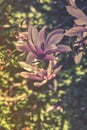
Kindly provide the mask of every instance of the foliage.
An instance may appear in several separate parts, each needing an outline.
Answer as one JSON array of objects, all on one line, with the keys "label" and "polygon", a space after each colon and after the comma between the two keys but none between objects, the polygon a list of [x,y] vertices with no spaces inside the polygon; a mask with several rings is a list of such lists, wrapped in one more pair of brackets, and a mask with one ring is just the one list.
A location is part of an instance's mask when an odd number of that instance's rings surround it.
[{"label": "foliage", "polygon": [[[16,41],[17,43],[16,35],[19,31],[23,32],[27,31],[27,26],[29,23],[36,26],[39,30],[45,25],[49,26],[47,31],[50,32],[52,29],[61,28],[61,26],[66,30],[73,28],[73,22],[72,18],[66,10],[65,5],[69,5],[69,1],[65,0],[61,1],[61,0],[33,0],[1,0],[0,3],[0,114],[0,129],[3,130],[87,130],[87,101],[86,97],[87,93],[87,87],[86,89],[87,84],[86,79],[87,81],[87,49],[83,46],[82,58],[79,64],[75,64],[74,57],[78,55],[79,50],[78,46],[72,46],[76,44],[75,43],[76,37],[64,37],[64,42],[62,39],[62,43],[69,41],[72,43],[70,45],[73,51],[74,52],[59,55],[59,61],[57,66],[62,63],[63,67],[56,77],[56,79],[50,81],[45,85],[41,87],[36,87],[32,85],[33,81],[32,80],[27,82],[27,80],[19,76],[19,72],[23,71],[18,62],[22,60],[25,60],[25,56],[21,53],[16,50]],[[86,1],[77,0],[76,6],[77,4],[79,8],[83,8],[82,6],[86,5]],[[38,66],[43,66],[43,63]],[[48,86],[49,82],[51,84]]]}]

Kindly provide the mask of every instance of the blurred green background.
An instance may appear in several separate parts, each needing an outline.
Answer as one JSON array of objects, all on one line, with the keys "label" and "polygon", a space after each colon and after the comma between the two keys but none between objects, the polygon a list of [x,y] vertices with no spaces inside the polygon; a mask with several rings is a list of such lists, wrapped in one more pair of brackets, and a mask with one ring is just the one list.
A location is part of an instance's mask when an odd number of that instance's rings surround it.
[{"label": "blurred green background", "polygon": [[[31,86],[28,82],[17,74],[22,71],[22,69],[17,62],[22,59],[23,56],[16,49],[14,44],[18,41],[15,37],[16,31],[27,31],[27,24],[30,23],[37,26],[38,30],[45,25],[49,26],[48,27],[48,33],[51,29],[55,28],[65,20],[69,15],[65,9],[65,5],[68,5],[68,0],[11,0],[0,0],[0,130],[87,130],[87,53],[86,51],[79,65],[75,65],[73,58],[75,55],[71,54],[60,55],[60,62],[64,65],[62,69],[54,81],[51,84],[55,87],[47,86],[47,85],[39,88]],[[81,6],[86,4],[84,0],[82,1],[79,0],[77,3],[80,7]],[[68,28],[73,24],[69,22],[63,28]]]}]

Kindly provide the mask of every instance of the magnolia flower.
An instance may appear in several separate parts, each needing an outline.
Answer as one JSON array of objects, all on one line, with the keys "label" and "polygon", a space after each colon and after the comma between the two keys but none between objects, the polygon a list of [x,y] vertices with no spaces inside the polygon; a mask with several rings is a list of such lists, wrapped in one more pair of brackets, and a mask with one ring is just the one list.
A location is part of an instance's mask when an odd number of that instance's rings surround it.
[{"label": "magnolia flower", "polygon": [[87,17],[84,13],[83,11],[76,7],[68,6],[66,6],[66,8],[69,14],[75,18],[74,21],[75,22],[74,26],[70,29],[66,31],[64,35],[69,36],[69,37],[76,36],[75,42],[74,40],[73,42],[75,43],[74,47],[79,47],[78,50],[77,54],[74,56],[74,60],[77,65],[81,60],[83,54],[82,51],[84,49],[83,46],[84,42],[86,46],[87,44]]},{"label": "magnolia flower", "polygon": [[69,14],[75,18],[74,22],[78,25],[87,25],[87,17],[82,10],[76,7],[77,8],[70,6],[66,6],[66,8]]},{"label": "magnolia flower", "polygon": [[20,62],[18,63],[22,66],[21,67],[25,69],[26,71],[20,73],[20,76],[24,77],[26,79],[33,80],[34,82],[34,86],[35,86],[39,87],[44,85],[45,84],[50,80],[54,78],[55,78],[55,77],[60,70],[62,66],[61,64],[58,68],[54,69],[55,65],[56,65],[57,61],[55,60],[53,68],[51,68],[51,62],[53,61],[50,61],[48,66],[47,69],[41,68],[39,68],[37,64],[33,63],[32,65],[28,64],[27,64],[24,62]]},{"label": "magnolia flower", "polygon": [[34,27],[31,25],[29,25],[28,32],[29,33],[19,33],[18,39],[19,41],[17,42],[21,42],[21,44],[19,43],[16,44],[16,47],[18,51],[23,52],[27,52],[26,63],[27,63],[31,64],[35,59],[44,60],[52,60],[53,62],[54,58],[53,54],[57,52],[67,52],[71,51],[70,47],[69,47],[65,45],[56,45],[62,40],[63,36],[63,29],[57,29],[48,34],[47,38],[46,35],[46,26],[43,27],[40,31],[39,33],[38,30]]},{"label": "magnolia flower", "polygon": [[[70,36],[77,36],[77,40],[76,38],[78,44],[79,43],[83,43],[85,41],[85,44],[87,42],[86,38],[87,40],[87,17],[84,13],[83,11],[78,8],[77,8],[70,6],[66,6],[66,8],[69,14],[75,18],[74,22],[75,22],[74,28],[73,26],[71,29],[70,29],[66,31],[64,35],[72,37]],[[84,40],[82,40],[83,38]]]}]

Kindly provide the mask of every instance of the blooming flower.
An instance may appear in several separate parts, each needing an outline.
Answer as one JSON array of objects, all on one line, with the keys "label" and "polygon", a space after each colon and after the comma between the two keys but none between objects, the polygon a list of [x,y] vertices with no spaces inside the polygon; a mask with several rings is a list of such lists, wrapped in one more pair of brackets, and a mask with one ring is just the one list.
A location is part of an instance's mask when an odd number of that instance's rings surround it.
[{"label": "blooming flower", "polygon": [[[83,11],[76,7],[76,8],[71,6],[67,6],[66,8],[69,14],[75,18],[74,23],[75,21],[74,27],[73,27],[65,32],[66,37],[67,36],[71,36],[69,37],[73,36],[77,36],[77,40],[76,38],[77,42],[78,43],[83,43],[85,41],[86,44],[87,42],[86,38],[87,40],[87,17],[84,13]],[[85,40],[82,40],[83,39]]]},{"label": "blooming flower", "polygon": [[31,25],[29,25],[28,32],[29,33],[19,33],[18,40],[19,38],[19,42],[23,42],[21,44],[19,43],[16,44],[16,47],[18,51],[23,52],[27,52],[26,63],[27,63],[31,64],[35,59],[44,60],[52,60],[53,62],[54,58],[53,54],[57,52],[67,52],[71,51],[70,47],[69,47],[65,45],[56,45],[62,40],[63,36],[63,29],[59,29],[53,30],[51,33],[50,32],[46,38],[46,26],[43,27],[40,31],[39,33],[38,30],[34,27]]},{"label": "blooming flower", "polygon": [[39,87],[44,85],[45,84],[50,80],[54,78],[55,78],[55,77],[60,70],[62,66],[61,64],[58,68],[54,69],[55,66],[57,62],[57,60],[55,60],[53,68],[51,68],[51,62],[53,61],[50,61],[48,66],[47,69],[41,68],[39,68],[37,64],[33,63],[32,65],[28,64],[27,64],[24,62],[19,62],[20,65],[26,70],[28,71],[21,72],[20,75],[25,78],[30,80],[30,79],[34,81],[34,86],[35,86]]},{"label": "blooming flower", "polygon": [[69,14],[75,18],[74,21],[75,22],[74,26],[70,29],[66,31],[64,35],[69,36],[69,37],[76,36],[76,38],[74,42],[75,43],[74,47],[78,47],[78,53],[74,56],[74,60],[77,65],[81,60],[83,54],[82,53],[83,48],[84,50],[83,46],[84,42],[86,46],[87,44],[87,17],[82,10],[81,10],[75,6],[74,7],[72,6],[67,6],[66,8]]}]

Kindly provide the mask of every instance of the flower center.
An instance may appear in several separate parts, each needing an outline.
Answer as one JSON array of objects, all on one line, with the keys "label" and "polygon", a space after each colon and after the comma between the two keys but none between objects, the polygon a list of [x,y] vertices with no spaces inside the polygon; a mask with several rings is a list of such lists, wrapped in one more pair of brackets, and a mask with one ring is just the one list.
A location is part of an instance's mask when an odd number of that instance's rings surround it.
[{"label": "flower center", "polygon": [[39,59],[42,59],[47,55],[43,53],[41,54],[39,54]]}]

